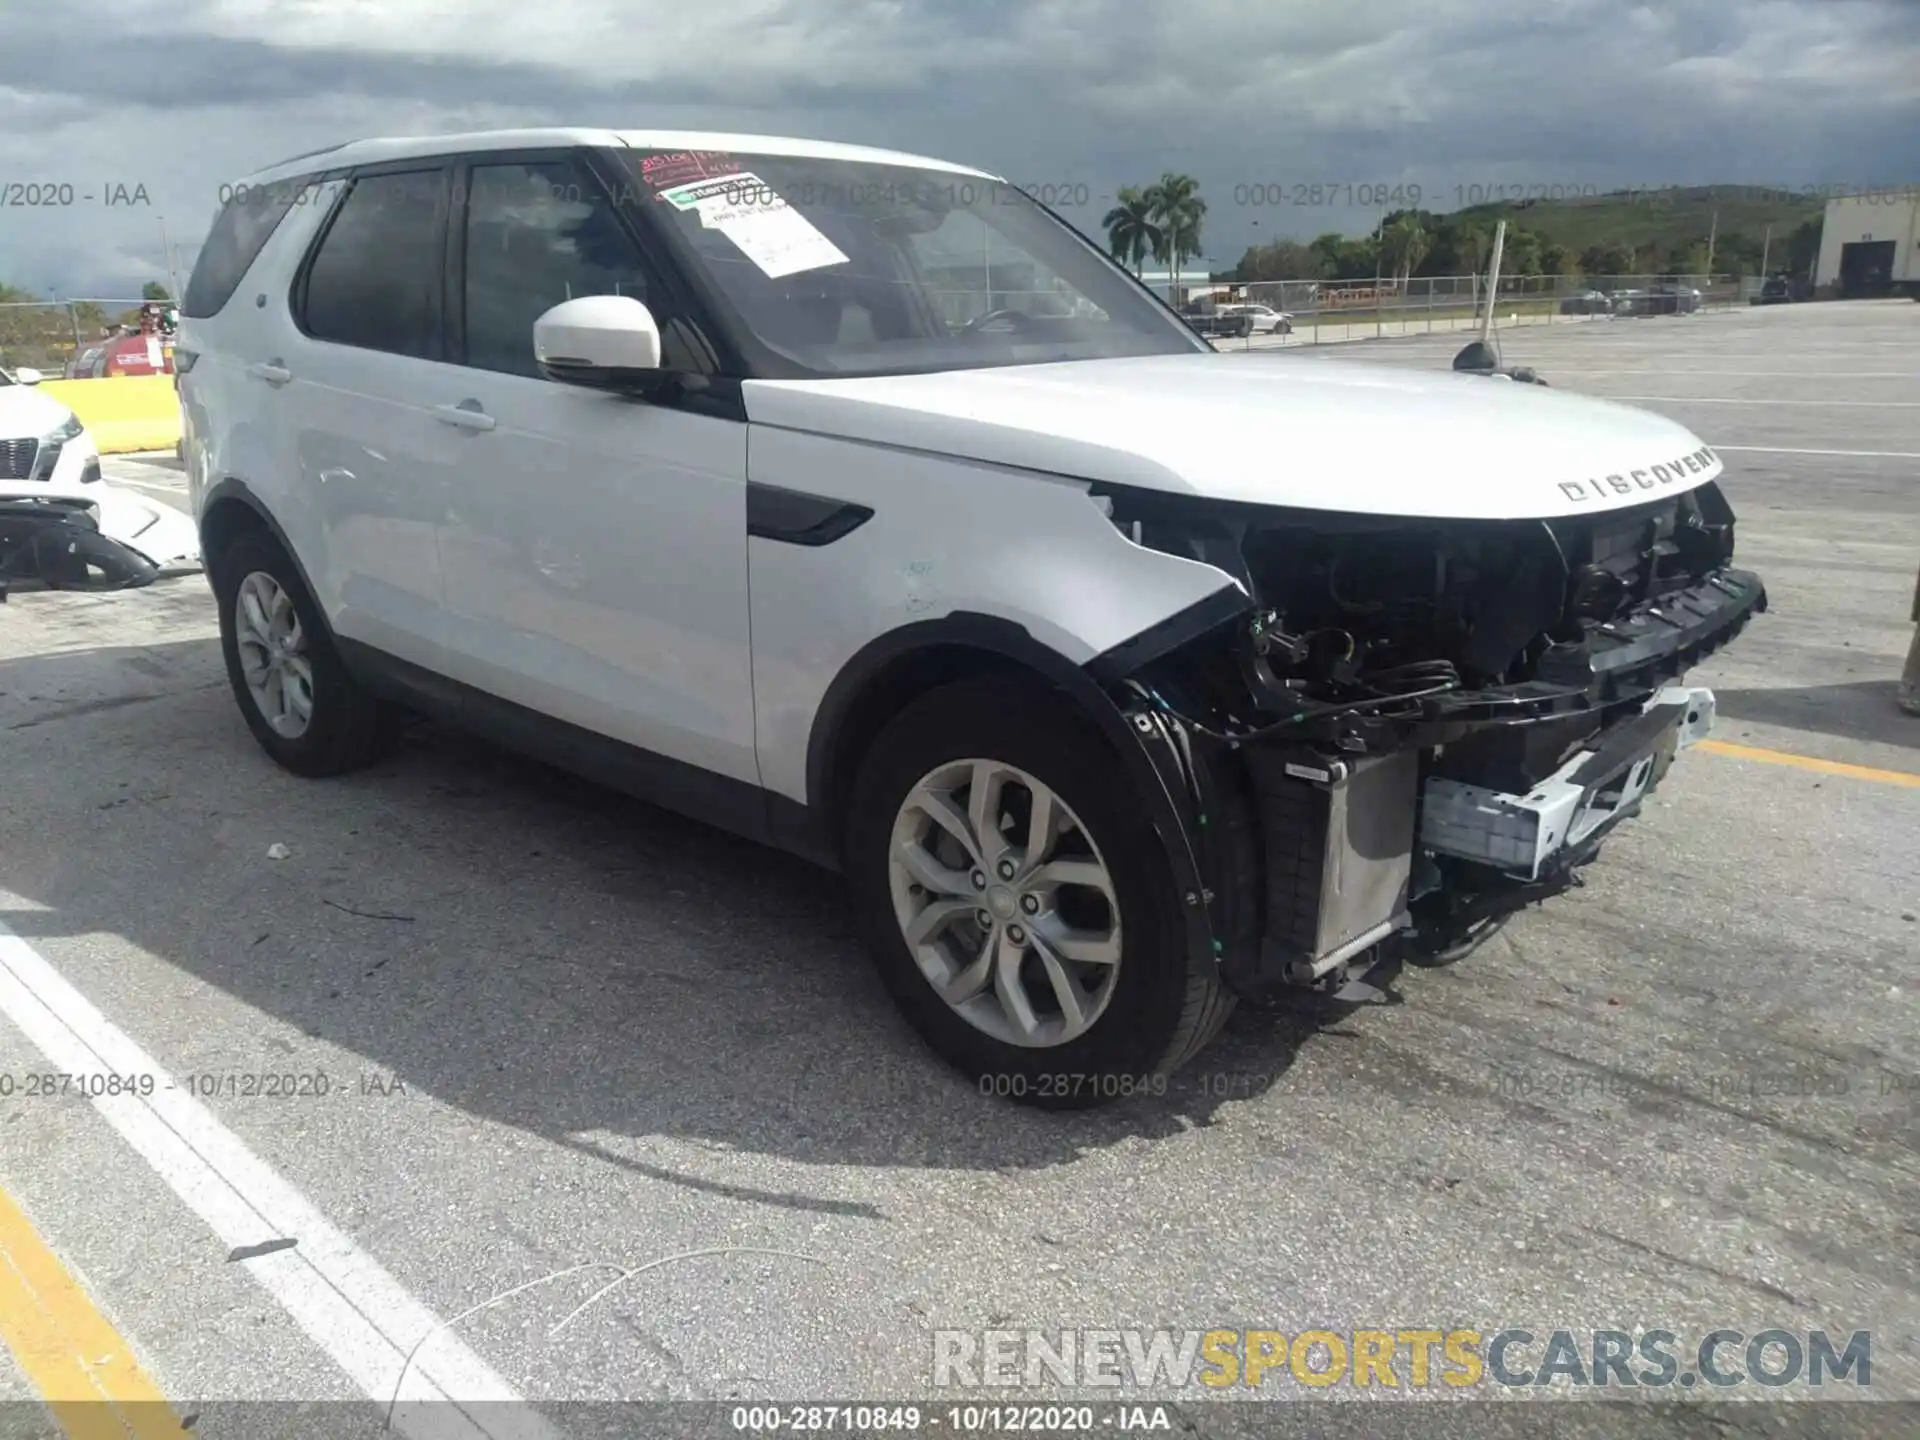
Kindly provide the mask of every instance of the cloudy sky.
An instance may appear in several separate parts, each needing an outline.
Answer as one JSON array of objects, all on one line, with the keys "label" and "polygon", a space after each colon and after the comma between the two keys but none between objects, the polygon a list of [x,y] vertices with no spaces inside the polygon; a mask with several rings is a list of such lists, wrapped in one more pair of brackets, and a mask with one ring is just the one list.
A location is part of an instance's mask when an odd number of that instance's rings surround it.
[{"label": "cloudy sky", "polygon": [[[1429,208],[1452,209],[1467,185],[1651,186],[1719,182],[1799,186],[1920,184],[1920,0],[883,0],[15,0],[0,6],[0,271],[0,281],[44,293],[122,297],[166,273],[163,223],[185,275],[225,182],[288,155],[356,137],[554,123],[788,133],[940,154],[1033,186],[1086,187],[1087,208],[1064,212],[1091,231],[1116,187],[1177,168],[1199,176],[1208,200],[1207,259],[1222,266],[1259,238],[1369,228],[1374,215],[1346,204],[1349,186],[1420,185]],[[1242,186],[1330,185],[1319,205],[1236,204]],[[19,205],[35,184],[72,204]]]}]

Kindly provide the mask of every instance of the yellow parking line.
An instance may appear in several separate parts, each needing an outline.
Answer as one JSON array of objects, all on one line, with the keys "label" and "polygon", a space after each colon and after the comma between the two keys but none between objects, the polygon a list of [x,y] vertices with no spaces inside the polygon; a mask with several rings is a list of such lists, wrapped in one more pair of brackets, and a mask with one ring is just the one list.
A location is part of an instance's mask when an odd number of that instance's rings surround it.
[{"label": "yellow parking line", "polygon": [[1697,749],[1729,757],[1785,766],[1821,773],[1911,788],[1920,788],[1920,773],[1882,769],[1820,759],[1791,753],[1715,740],[1701,740]]},{"label": "yellow parking line", "polygon": [[137,1440],[185,1434],[180,1419],[138,1361],[126,1339],[113,1327],[7,1194],[0,1189],[0,1337],[69,1440]]}]

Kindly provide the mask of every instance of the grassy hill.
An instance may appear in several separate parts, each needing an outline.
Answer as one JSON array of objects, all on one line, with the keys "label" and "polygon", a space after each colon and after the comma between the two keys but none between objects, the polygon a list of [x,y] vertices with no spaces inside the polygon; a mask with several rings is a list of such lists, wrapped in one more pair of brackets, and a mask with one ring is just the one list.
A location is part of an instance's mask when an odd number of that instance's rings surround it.
[{"label": "grassy hill", "polygon": [[1483,271],[1496,221],[1509,222],[1504,270],[1510,275],[1619,275],[1703,272],[1707,266],[1709,236],[1713,234],[1712,268],[1718,274],[1755,275],[1765,268],[1804,274],[1817,252],[1825,202],[1817,196],[1750,186],[1721,185],[1614,193],[1588,197],[1493,202],[1447,212],[1396,212],[1383,218],[1380,235],[1344,236],[1332,232],[1309,241],[1279,240],[1250,248],[1227,278],[1247,280],[1366,279],[1377,273],[1383,248],[1387,273],[1397,270],[1399,254],[1418,253],[1414,276],[1455,276]]},{"label": "grassy hill", "polygon": [[1726,185],[1629,192],[1571,199],[1491,203],[1451,212],[1455,219],[1491,222],[1504,218],[1576,253],[1594,245],[1617,245],[1633,248],[1655,245],[1670,253],[1707,239],[1717,210],[1720,235],[1745,235],[1759,241],[1771,224],[1776,245],[1796,228],[1810,221],[1818,223],[1824,212],[1823,200],[1788,191],[1767,191],[1758,187]]}]

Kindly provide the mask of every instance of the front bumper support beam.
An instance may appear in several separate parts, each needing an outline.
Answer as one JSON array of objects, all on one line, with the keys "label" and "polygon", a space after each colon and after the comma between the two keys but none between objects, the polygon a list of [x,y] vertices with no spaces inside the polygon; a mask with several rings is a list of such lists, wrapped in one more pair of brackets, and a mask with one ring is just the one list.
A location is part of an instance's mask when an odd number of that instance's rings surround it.
[{"label": "front bumper support beam", "polygon": [[1642,714],[1603,732],[1596,747],[1581,751],[1523,795],[1500,791],[1431,776],[1423,788],[1419,833],[1420,845],[1433,852],[1484,865],[1529,882],[1539,880],[1560,850],[1583,847],[1638,811],[1643,798],[1660,782],[1675,753],[1710,733],[1714,720],[1714,696],[1709,689],[1669,685],[1650,698]]}]

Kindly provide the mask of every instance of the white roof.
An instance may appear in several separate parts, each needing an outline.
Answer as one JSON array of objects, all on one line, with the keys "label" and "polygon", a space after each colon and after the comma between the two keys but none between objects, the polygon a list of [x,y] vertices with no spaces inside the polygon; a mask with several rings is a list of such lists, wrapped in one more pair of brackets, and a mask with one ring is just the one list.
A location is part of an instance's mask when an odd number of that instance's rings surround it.
[{"label": "white roof", "polygon": [[1000,177],[947,161],[890,150],[800,138],[694,131],[620,130],[568,127],[547,127],[427,136],[369,138],[311,152],[269,165],[243,178],[245,182],[260,184],[337,167],[485,151],[580,147],[718,151],[904,165],[1004,182]]}]

